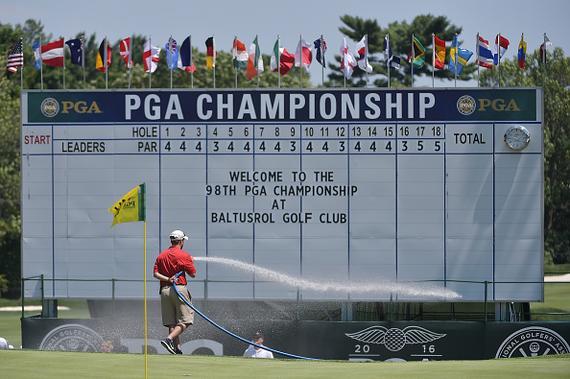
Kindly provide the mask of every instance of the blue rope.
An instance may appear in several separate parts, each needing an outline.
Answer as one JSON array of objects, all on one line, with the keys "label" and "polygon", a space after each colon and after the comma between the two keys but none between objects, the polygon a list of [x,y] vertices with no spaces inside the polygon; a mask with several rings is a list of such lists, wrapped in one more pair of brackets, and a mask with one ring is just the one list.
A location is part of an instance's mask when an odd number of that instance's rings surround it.
[{"label": "blue rope", "polygon": [[[297,359],[310,360],[319,360],[314,358],[305,357],[280,351],[266,346],[259,345],[240,336],[226,329],[212,320],[199,310],[182,295],[177,288],[176,284],[172,285],[180,300],[193,310],[208,322],[215,327],[236,339],[249,345],[252,345],[258,348],[270,351],[276,354],[291,358]],[[183,274],[183,271],[175,275],[177,277]]]}]

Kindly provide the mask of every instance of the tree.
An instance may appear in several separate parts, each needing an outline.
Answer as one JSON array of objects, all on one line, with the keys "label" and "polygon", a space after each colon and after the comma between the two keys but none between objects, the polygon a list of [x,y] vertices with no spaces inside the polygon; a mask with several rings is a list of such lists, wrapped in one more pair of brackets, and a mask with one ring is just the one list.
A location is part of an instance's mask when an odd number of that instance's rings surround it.
[{"label": "tree", "polygon": [[[516,59],[501,61],[500,83],[502,87],[544,87],[544,154],[545,198],[544,203],[545,249],[546,253],[550,254],[554,263],[566,263],[570,261],[570,202],[568,195],[570,191],[570,59],[566,57],[560,48],[556,48],[553,52],[548,54],[546,66],[540,63],[540,56],[538,50],[527,56],[527,66],[524,71],[518,68]],[[488,70],[481,73],[481,85],[486,86],[492,86],[497,83],[498,73],[494,70]]]},{"label": "tree", "polygon": [[[370,62],[374,70],[371,79],[375,86],[383,87],[387,86],[387,72],[385,60],[378,57],[378,53],[384,53],[384,37],[389,33],[391,47],[393,54],[402,56],[411,53],[411,36],[413,32],[421,40],[426,48],[426,63],[421,69],[414,69],[414,75],[432,75],[431,49],[432,33],[447,41],[451,41],[456,34],[460,34],[462,29],[452,23],[444,16],[435,16],[429,14],[416,16],[410,24],[405,21],[389,23],[387,27],[383,28],[374,20],[347,15],[342,16],[341,21],[345,24],[338,29],[352,41],[359,41],[364,35],[368,34],[368,46],[370,57]],[[411,86],[410,66],[405,64],[402,58],[402,64],[405,68],[401,70],[391,69],[391,85],[396,87]],[[336,56],[336,63],[329,64],[329,68],[333,71],[329,76],[329,86],[338,86],[343,84],[343,76],[339,68],[340,57]],[[366,86],[365,75],[362,70],[355,69],[353,77],[347,81],[347,86]],[[468,81],[475,70],[475,65],[467,65],[458,79]],[[455,77],[449,70],[438,70],[434,73],[436,78],[444,78],[451,79]],[[446,58],[449,60],[449,47]]]}]

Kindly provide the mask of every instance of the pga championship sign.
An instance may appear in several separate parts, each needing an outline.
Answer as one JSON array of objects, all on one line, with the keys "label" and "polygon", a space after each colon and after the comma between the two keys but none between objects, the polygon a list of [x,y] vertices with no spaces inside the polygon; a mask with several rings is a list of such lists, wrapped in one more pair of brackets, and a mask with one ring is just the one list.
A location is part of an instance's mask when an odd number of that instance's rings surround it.
[{"label": "pga championship sign", "polygon": [[[139,183],[146,183],[149,262],[168,245],[168,233],[181,228],[191,237],[185,247],[193,256],[227,258],[267,268],[300,280],[355,283],[429,281],[458,293],[465,301],[540,301],[544,295],[541,283],[543,271],[543,156],[542,91],[537,89],[362,89],[292,90],[25,91],[22,96],[22,161],[23,277],[43,274],[48,281],[47,297],[136,298],[142,296],[142,242],[140,226],[131,223],[113,229],[107,208],[122,194]],[[337,300],[386,300],[391,296],[337,291],[319,292],[217,264],[197,262],[198,275],[191,285],[193,297],[212,299]],[[85,278],[134,280],[111,282],[74,282],[68,280]],[[396,295],[400,301],[431,300],[418,295]],[[26,284],[26,297],[39,295],[40,286]]]}]

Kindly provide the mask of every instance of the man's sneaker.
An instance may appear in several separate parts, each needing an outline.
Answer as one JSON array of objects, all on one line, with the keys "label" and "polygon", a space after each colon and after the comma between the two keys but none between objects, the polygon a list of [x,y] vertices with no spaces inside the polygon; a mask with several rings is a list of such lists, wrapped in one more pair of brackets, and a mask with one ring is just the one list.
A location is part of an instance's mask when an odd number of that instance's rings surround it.
[{"label": "man's sneaker", "polygon": [[176,350],[174,344],[172,340],[168,338],[165,339],[160,341],[161,345],[172,354],[176,354]]},{"label": "man's sneaker", "polygon": [[175,353],[181,355],[184,353],[177,347],[175,349]]}]

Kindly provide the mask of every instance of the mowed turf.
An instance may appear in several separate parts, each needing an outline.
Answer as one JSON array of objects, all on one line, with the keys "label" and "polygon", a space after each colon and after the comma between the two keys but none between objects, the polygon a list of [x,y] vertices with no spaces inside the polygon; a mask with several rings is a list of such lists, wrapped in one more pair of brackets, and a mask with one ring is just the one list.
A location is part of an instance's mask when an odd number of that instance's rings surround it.
[{"label": "mowed turf", "polygon": [[[156,378],[312,378],[435,378],[439,379],[450,378],[570,378],[570,355],[519,359],[508,359],[481,361],[454,361],[389,363],[385,362],[369,363],[362,363],[331,361],[320,361],[316,362],[285,360],[267,360],[227,357],[150,355],[149,360],[149,378]],[[136,354],[73,353],[69,352],[25,351],[0,351],[0,365],[2,377],[11,379],[26,378],[144,378],[144,356]]]}]

